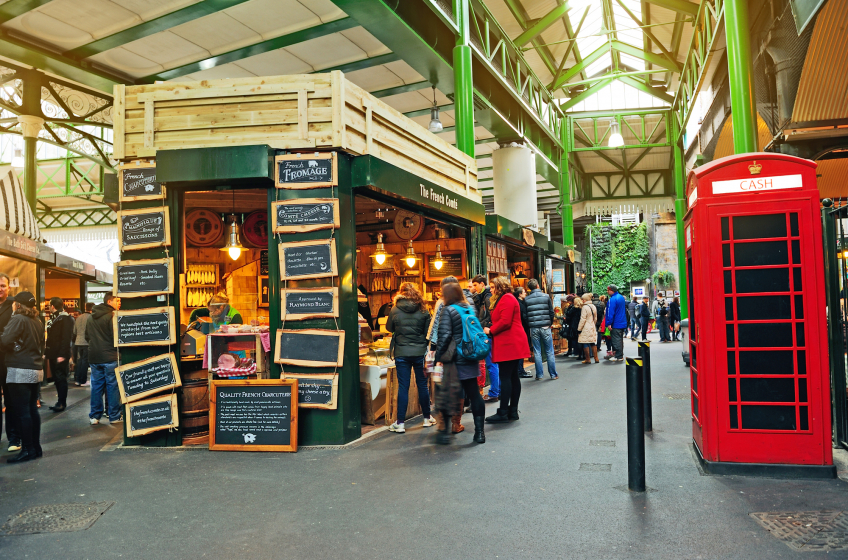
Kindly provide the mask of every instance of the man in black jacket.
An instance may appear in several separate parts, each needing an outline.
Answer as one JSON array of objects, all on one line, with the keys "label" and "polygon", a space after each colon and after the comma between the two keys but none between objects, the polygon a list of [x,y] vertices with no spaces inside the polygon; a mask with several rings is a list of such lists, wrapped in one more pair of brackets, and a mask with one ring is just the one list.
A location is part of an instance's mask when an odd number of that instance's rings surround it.
[{"label": "man in black jacket", "polygon": [[549,295],[542,292],[536,279],[532,279],[527,282],[527,287],[530,291],[525,300],[528,310],[528,318],[533,346],[533,354],[536,371],[536,380],[542,380],[544,372],[542,362],[542,352],[545,352],[547,359],[549,376],[554,380],[558,379],[555,363],[555,355],[551,328],[555,317],[552,301]]},{"label": "man in black jacket", "polygon": [[[5,354],[0,350],[0,398],[0,406],[6,407],[6,431],[8,442],[8,451],[19,451],[21,448],[21,440],[16,420],[13,415],[10,407],[7,406],[8,396],[6,385],[7,372],[5,362]],[[6,326],[12,315],[14,299],[8,296],[10,280],[8,276],[4,273],[0,273],[0,334]],[[0,432],[2,432],[3,414],[0,412]]]},{"label": "man in black jacket", "polygon": [[74,320],[65,310],[62,298],[52,297],[50,301],[51,316],[46,325],[46,336],[45,359],[49,361],[50,370],[57,393],[57,403],[49,408],[54,412],[61,412],[65,410],[68,390],[69,365],[72,349]]},{"label": "man in black jacket", "polygon": [[647,340],[648,325],[649,325],[651,315],[650,308],[649,299],[646,295],[643,299],[643,303],[639,306],[638,311],[640,321],[641,325],[641,335],[643,341]]},{"label": "man in black jacket", "polygon": [[103,392],[107,392],[108,415],[111,424],[122,421],[120,397],[117,385],[115,370],[118,364],[117,349],[114,345],[113,322],[114,312],[120,309],[120,298],[107,293],[103,304],[98,304],[93,308],[91,318],[87,321],[85,336],[89,343],[89,361],[91,369],[91,377],[90,424],[94,425],[99,424],[104,411],[103,402]]},{"label": "man in black jacket", "polygon": [[[474,302],[477,316],[486,334],[489,334],[489,329],[492,324],[490,309],[491,291],[484,276],[478,275],[472,279],[470,288]],[[489,390],[487,395],[482,398],[486,402],[494,402],[499,401],[500,388],[499,375],[499,366],[492,361],[491,352],[486,356],[485,365],[489,379]]]}]

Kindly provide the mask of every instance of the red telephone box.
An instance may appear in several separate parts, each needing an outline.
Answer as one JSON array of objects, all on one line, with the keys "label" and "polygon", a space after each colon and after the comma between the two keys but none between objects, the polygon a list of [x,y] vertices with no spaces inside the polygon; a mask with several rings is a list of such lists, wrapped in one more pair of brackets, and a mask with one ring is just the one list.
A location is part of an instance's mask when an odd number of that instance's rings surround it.
[{"label": "red telephone box", "polygon": [[692,171],[688,176],[685,233],[689,312],[693,438],[705,469],[715,473],[782,474],[805,477],[835,477],[831,445],[830,395],[823,258],[819,195],[816,184],[815,162],[795,157],[770,153],[752,153],[721,158]]}]

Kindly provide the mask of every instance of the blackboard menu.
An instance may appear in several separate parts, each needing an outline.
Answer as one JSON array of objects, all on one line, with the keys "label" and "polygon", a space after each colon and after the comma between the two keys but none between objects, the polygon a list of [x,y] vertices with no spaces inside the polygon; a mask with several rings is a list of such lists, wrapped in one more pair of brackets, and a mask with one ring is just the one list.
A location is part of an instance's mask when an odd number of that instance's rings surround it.
[{"label": "blackboard menu", "polygon": [[260,250],[260,275],[265,275],[266,277],[269,273],[269,261],[268,250]]},{"label": "blackboard menu", "polygon": [[166,308],[146,309],[131,311],[117,311],[114,318],[114,337],[116,346],[153,345],[166,345],[175,343],[174,314],[172,307]]},{"label": "blackboard menu", "polygon": [[335,228],[339,228],[339,211],[337,199],[296,199],[280,201],[273,203],[275,218],[273,228],[274,233],[288,233],[303,232]]},{"label": "blackboard menu", "polygon": [[143,360],[119,366],[116,370],[116,375],[122,403],[132,402],[161,391],[181,386],[181,382],[177,368],[176,359],[173,353],[168,353]]},{"label": "blackboard menu", "polygon": [[316,329],[305,329],[303,330],[278,330],[275,351],[275,362],[280,363],[312,367],[335,366],[343,366],[344,331],[339,331]]},{"label": "blackboard menu", "polygon": [[121,250],[139,249],[170,245],[169,213],[167,208],[160,208],[156,209],[149,209],[122,211],[118,213],[118,218],[120,230],[119,243]]},{"label": "blackboard menu", "polygon": [[140,436],[155,431],[173,428],[179,425],[176,394],[172,394],[131,403],[125,405],[126,409],[127,434],[131,437]]},{"label": "blackboard menu", "polygon": [[114,283],[117,288],[117,295],[124,297],[139,297],[156,294],[173,293],[173,258],[142,261],[123,261],[115,264]]},{"label": "blackboard menu", "polygon": [[298,405],[302,408],[314,408],[335,409],[337,406],[337,399],[338,377],[334,375],[308,376],[290,375],[289,378],[296,378],[298,381]]},{"label": "blackboard menu", "polygon": [[442,259],[443,263],[441,269],[437,269],[434,264],[435,258],[435,254],[430,254],[426,255],[426,280],[428,281],[441,279],[450,276],[454,276],[459,279],[466,278],[465,255],[461,252],[442,252]]},{"label": "blackboard menu", "polygon": [[291,289],[282,291],[282,320],[303,319],[313,317],[338,317],[338,288],[315,288],[313,289]]},{"label": "blackboard menu", "polygon": [[239,380],[212,381],[210,450],[276,451],[297,451],[297,407],[293,405],[293,395],[297,390],[297,380]]},{"label": "blackboard menu", "polygon": [[259,276],[259,302],[258,307],[262,308],[269,307],[270,303],[270,293],[269,276]]},{"label": "blackboard menu", "polygon": [[324,240],[287,243],[279,244],[282,279],[333,277],[337,275],[335,239],[328,241]]},{"label": "blackboard menu", "polygon": [[317,154],[311,157],[298,154],[283,155],[275,157],[275,181],[278,188],[300,189],[336,185],[336,163],[335,154],[330,153],[326,154]]},{"label": "blackboard menu", "polygon": [[123,201],[160,198],[164,198],[164,190],[162,184],[156,180],[156,170],[155,166],[132,166],[128,167],[123,167],[119,170],[120,198]]}]

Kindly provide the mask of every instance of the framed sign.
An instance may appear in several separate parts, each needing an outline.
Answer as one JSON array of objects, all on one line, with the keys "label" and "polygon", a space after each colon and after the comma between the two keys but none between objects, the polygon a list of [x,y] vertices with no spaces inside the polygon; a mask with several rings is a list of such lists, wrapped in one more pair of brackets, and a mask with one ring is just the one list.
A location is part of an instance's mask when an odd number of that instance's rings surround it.
[{"label": "framed sign", "polygon": [[116,376],[122,403],[132,402],[161,391],[181,386],[181,381],[178,371],[176,359],[174,353],[168,353],[146,359],[138,362],[134,362],[122,365],[116,368]]},{"label": "framed sign", "polygon": [[270,305],[269,282],[269,278],[266,274],[265,276],[259,276],[259,287],[258,285],[259,300],[258,307],[262,308],[266,308]]},{"label": "framed sign", "polygon": [[336,257],[336,243],[334,238],[330,240],[319,240],[285,243],[279,243],[280,273],[280,280],[331,277],[338,276]]},{"label": "framed sign", "polygon": [[175,316],[173,307],[164,307],[125,311],[116,311],[113,319],[114,341],[115,347],[166,345],[172,345],[176,343],[175,326]]},{"label": "framed sign", "polygon": [[179,419],[176,393],[129,403],[125,405],[125,418],[127,435],[132,438],[156,431],[179,427]]},{"label": "framed sign", "polygon": [[308,189],[338,185],[337,172],[337,161],[335,151],[327,153],[299,154],[280,155],[275,157],[275,184],[277,188],[292,189]]},{"label": "framed sign", "polygon": [[127,201],[150,200],[165,198],[165,186],[156,180],[156,162],[136,162],[118,167],[119,201]]},{"label": "framed sign", "polygon": [[320,318],[339,317],[338,287],[322,288],[288,289],[281,290],[281,320],[297,320],[311,318]]},{"label": "framed sign", "polygon": [[118,238],[119,247],[121,251],[167,246],[171,244],[170,234],[169,211],[167,207],[149,208],[134,210],[126,210],[118,212],[119,233]]},{"label": "framed sign", "polygon": [[342,329],[338,331],[318,329],[288,330],[281,329],[277,331],[275,350],[275,363],[314,367],[339,367],[343,366],[345,333]]},{"label": "framed sign", "polygon": [[125,298],[141,297],[153,295],[174,293],[174,258],[163,258],[162,259],[140,260],[130,260],[117,262],[114,266],[114,275],[113,294]]},{"label": "framed sign", "polygon": [[294,379],[258,379],[254,380],[211,380],[209,449],[227,451],[297,451],[297,405],[298,381]]},{"label": "framed sign", "polygon": [[272,203],[274,216],[273,227],[273,233],[294,233],[336,228],[340,228],[339,207],[339,199],[325,198],[303,198],[279,201]]},{"label": "framed sign", "polygon": [[338,385],[338,375],[332,374],[316,374],[310,375],[286,374],[284,378],[291,379],[297,379],[298,383],[298,407],[305,408],[337,409]]},{"label": "framed sign", "polygon": [[431,281],[440,280],[448,276],[454,276],[458,279],[464,279],[466,276],[466,254],[461,251],[442,251],[442,265],[439,270],[434,266],[435,253],[429,253],[425,254],[425,281]]}]

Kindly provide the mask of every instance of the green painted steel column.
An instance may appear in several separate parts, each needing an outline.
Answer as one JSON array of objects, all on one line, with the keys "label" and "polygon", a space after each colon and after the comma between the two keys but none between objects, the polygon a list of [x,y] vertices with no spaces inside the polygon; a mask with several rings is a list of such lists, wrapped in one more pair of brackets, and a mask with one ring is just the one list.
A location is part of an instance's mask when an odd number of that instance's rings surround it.
[{"label": "green painted steel column", "polygon": [[675,140],[678,136],[676,117],[673,112],[669,112],[666,118],[670,125],[669,130],[671,140],[672,138],[673,164],[672,174],[675,193],[675,210],[678,268],[678,283],[680,294],[680,302],[681,318],[688,318],[688,296],[686,270],[686,256],[685,241],[684,216],[686,211],[685,196],[685,189],[686,181],[682,140]]},{"label": "green painted steel column", "polygon": [[37,147],[37,139],[33,137],[25,137],[23,154],[24,158],[24,183],[23,187],[26,200],[32,211],[36,213],[37,199],[37,163],[36,159]]},{"label": "green painted steel column", "polygon": [[570,147],[568,139],[571,122],[570,118],[566,117],[562,130],[563,155],[560,162],[560,188],[562,207],[561,215],[563,227],[563,245],[569,248],[573,248],[574,242],[573,209],[571,199],[570,168],[569,165]]},{"label": "green painted steel column", "polygon": [[41,74],[34,70],[25,70],[21,72],[22,82],[22,93],[21,114],[19,118],[24,144],[23,154],[24,160],[24,192],[26,200],[33,212],[36,212],[37,196],[37,164],[36,160],[37,146],[37,135],[43,123],[43,114],[41,108]]},{"label": "green painted steel column", "polygon": [[453,51],[454,83],[456,134],[456,147],[473,158],[475,155],[474,116],[473,96],[474,92],[472,76],[472,53],[470,45],[470,9],[469,0],[454,0],[453,7],[460,33]]},{"label": "green painted steel column", "polygon": [[756,152],[758,148],[757,136],[756,107],[754,94],[753,73],[750,43],[750,28],[748,22],[748,0],[725,0],[725,24],[733,129],[734,150],[735,154]]}]

